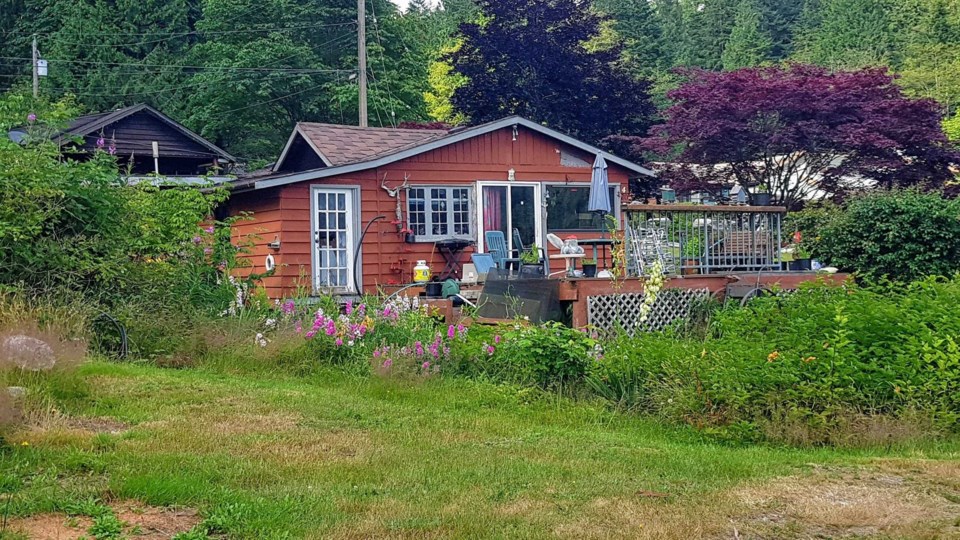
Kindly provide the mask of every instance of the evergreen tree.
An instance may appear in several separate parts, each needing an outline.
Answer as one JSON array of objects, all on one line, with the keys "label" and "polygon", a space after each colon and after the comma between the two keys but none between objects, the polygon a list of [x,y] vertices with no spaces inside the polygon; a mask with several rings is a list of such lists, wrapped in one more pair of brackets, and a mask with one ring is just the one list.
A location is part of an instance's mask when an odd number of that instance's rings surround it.
[{"label": "evergreen tree", "polygon": [[739,0],[694,0],[684,3],[685,13],[685,21],[688,39],[685,44],[687,49],[684,55],[682,64],[712,70],[719,70],[722,66],[722,55],[724,47],[730,36],[737,11]]},{"label": "evergreen tree", "polygon": [[649,0],[597,0],[593,6],[613,19],[612,28],[623,41],[624,59],[634,73],[641,76],[648,76],[657,71],[671,67],[664,60],[664,56],[661,50],[662,38],[660,26]]},{"label": "evergreen tree", "polygon": [[[808,27],[800,54],[801,59],[832,68],[854,68],[867,66],[888,65],[895,57],[895,35],[891,24],[892,0],[820,0],[818,8],[815,4],[808,5],[807,20]],[[816,9],[817,13],[813,14],[810,9]]]},{"label": "evergreen tree", "polygon": [[771,49],[769,55],[772,60],[782,60],[790,56],[793,51],[796,31],[800,21],[804,0],[759,0],[758,5],[762,15],[762,30],[772,41]]},{"label": "evergreen tree", "polygon": [[688,39],[685,25],[683,7],[680,0],[653,0],[655,19],[660,30],[661,41],[659,49],[662,55],[661,65],[672,67],[680,65],[687,48],[686,44]]},{"label": "evergreen tree", "polygon": [[909,95],[937,99],[951,114],[960,107],[960,60],[956,53],[960,43],[960,0],[904,0],[895,10],[894,19],[900,31],[901,63],[898,67],[901,75],[899,83]]},{"label": "evergreen tree", "polygon": [[730,37],[725,45],[722,55],[723,70],[732,70],[760,65],[768,59],[772,46],[772,41],[762,28],[761,23],[761,14],[754,0],[742,0],[739,7]]}]

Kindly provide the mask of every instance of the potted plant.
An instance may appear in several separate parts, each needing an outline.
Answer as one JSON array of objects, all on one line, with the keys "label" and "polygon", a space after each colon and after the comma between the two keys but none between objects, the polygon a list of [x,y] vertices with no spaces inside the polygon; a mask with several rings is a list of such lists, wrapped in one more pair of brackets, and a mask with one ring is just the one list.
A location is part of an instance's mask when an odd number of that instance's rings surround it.
[{"label": "potted plant", "polygon": [[809,251],[805,249],[801,244],[794,247],[794,254],[793,259],[790,263],[790,271],[812,271],[812,266],[811,257]]},{"label": "potted plant", "polygon": [[772,202],[772,196],[766,185],[758,185],[755,189],[754,193],[751,194],[751,204],[754,206],[770,206]]},{"label": "potted plant", "polygon": [[581,264],[583,271],[584,277],[588,278],[592,278],[596,277],[597,271],[597,260],[592,258],[588,259],[583,259]]},{"label": "potted plant", "polygon": [[699,267],[701,263],[701,258],[703,253],[702,246],[702,239],[698,236],[688,237],[682,248],[681,255],[683,260],[682,267],[682,273],[685,275],[694,275],[700,273]]},{"label": "potted plant", "polygon": [[521,252],[519,257],[521,262],[520,275],[544,276],[544,271],[543,264],[540,255],[540,250],[538,246],[534,245],[528,249]]}]

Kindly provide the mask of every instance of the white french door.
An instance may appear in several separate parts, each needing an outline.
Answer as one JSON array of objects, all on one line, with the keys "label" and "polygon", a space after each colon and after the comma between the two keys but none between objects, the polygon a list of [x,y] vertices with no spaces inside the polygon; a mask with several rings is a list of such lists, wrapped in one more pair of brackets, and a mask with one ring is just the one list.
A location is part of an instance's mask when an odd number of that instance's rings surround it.
[{"label": "white french door", "polygon": [[480,226],[478,245],[481,251],[485,251],[485,233],[489,231],[503,231],[509,250],[520,249],[515,245],[513,230],[517,229],[524,248],[528,249],[535,244],[542,247],[543,227],[542,183],[505,182],[478,182],[477,222]]},{"label": "white french door", "polygon": [[354,283],[356,240],[355,234],[356,228],[355,189],[323,186],[314,186],[311,192],[312,221],[314,246],[312,256],[313,266],[313,284],[316,292],[357,292]]}]

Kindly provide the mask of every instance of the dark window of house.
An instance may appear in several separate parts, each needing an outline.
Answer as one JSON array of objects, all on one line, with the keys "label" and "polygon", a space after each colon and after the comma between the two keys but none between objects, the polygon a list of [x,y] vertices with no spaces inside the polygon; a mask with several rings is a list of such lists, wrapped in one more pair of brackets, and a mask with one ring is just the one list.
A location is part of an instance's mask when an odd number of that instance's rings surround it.
[{"label": "dark window of house", "polygon": [[[589,185],[553,185],[547,187],[548,201],[547,205],[548,209],[547,225],[548,231],[603,230],[605,226],[601,217],[597,212],[588,212],[589,196]],[[613,212],[617,214],[617,186],[610,186],[609,195]]]}]

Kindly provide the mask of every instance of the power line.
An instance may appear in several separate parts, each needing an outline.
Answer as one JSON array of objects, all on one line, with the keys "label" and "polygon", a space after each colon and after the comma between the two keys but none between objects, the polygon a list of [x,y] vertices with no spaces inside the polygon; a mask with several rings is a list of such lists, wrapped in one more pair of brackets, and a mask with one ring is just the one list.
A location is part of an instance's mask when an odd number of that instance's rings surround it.
[{"label": "power line", "polygon": [[[3,33],[7,35],[19,35],[26,36],[35,34],[39,37],[61,37],[65,35],[74,35],[79,37],[96,36],[156,36],[164,35],[165,37],[155,40],[157,42],[178,37],[194,35],[221,35],[243,33],[274,32],[281,32],[306,29],[313,29],[355,25],[354,21],[337,23],[319,24],[312,23],[292,26],[227,30],[204,30],[200,29],[183,32],[172,33],[158,32],[102,32],[98,33],[86,32],[65,33],[61,31],[47,32],[35,32],[23,30],[14,30]],[[91,45],[88,41],[79,44]],[[148,42],[129,42],[133,44]]]},{"label": "power line", "polygon": [[[56,59],[44,58],[50,62],[56,62],[72,64],[90,65],[126,66],[183,69],[213,70],[256,71],[272,71],[298,73],[320,73],[351,72],[356,71],[351,69],[326,69],[304,68],[273,68],[251,67],[225,66],[200,66],[182,65],[150,64],[134,62],[112,62],[77,60]],[[33,60],[28,57],[12,57],[0,56],[0,59],[8,60],[27,61]]]},{"label": "power line", "polygon": [[62,41],[58,38],[62,35],[58,33],[47,34],[47,37],[53,37],[57,45],[74,45],[103,48],[136,47],[153,44],[160,43],[182,37],[192,36],[196,35],[202,37],[217,35],[222,35],[246,33],[279,33],[300,30],[339,27],[353,25],[356,23],[336,23],[336,24],[313,26],[315,25],[307,25],[299,27],[273,28],[222,31],[208,32],[200,30],[182,33],[173,35],[163,38],[153,40],[119,43],[100,43],[80,42]]},{"label": "power line", "polygon": [[265,101],[234,109],[226,111],[221,111],[217,114],[224,115],[255,107],[256,107],[282,100],[297,95],[313,90],[320,89],[324,85],[319,85],[304,89],[282,96]]}]

